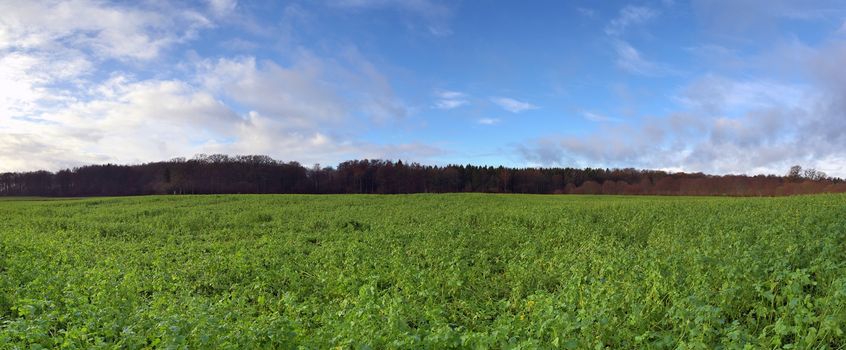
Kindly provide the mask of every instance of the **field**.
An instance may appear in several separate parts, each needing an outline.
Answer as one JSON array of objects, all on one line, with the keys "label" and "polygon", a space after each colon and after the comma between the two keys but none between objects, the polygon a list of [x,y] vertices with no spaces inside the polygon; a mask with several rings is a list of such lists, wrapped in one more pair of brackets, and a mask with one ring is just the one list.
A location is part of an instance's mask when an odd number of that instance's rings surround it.
[{"label": "field", "polygon": [[384,196],[348,195],[326,196],[270,195],[184,196],[0,201],[0,348],[260,348],[427,349],[460,348],[664,349],[759,348],[837,349],[846,346],[846,195],[826,195],[773,198],[556,196],[458,194],[420,195]]}]

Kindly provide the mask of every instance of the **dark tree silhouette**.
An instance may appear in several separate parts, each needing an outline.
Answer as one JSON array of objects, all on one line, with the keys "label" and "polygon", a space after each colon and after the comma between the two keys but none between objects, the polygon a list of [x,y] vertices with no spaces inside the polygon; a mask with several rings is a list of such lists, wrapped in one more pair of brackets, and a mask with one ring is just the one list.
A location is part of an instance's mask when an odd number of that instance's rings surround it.
[{"label": "dark tree silhouette", "polygon": [[829,177],[820,171],[793,166],[785,177],[769,175],[747,176],[735,175],[715,176],[698,173],[669,173],[662,171],[628,169],[574,168],[514,168],[467,165],[432,166],[388,160],[352,160],[341,163],[335,168],[317,165],[307,168],[296,162],[282,162],[263,155],[232,156],[212,154],[137,165],[93,165],[59,171],[55,173],[44,171],[0,174],[0,195],[11,196],[114,196],[160,194],[273,193],[368,193],[387,194],[433,192],[481,192],[504,193],[668,195],[707,195],[766,196],[829,192],[846,192],[846,184],[841,179]]}]

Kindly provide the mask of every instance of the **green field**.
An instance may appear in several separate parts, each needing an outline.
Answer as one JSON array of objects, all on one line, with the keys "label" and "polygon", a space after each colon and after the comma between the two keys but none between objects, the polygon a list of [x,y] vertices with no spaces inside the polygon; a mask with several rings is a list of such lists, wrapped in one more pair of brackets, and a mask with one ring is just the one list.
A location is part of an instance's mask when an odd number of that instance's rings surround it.
[{"label": "green field", "polygon": [[422,195],[384,196],[348,195],[326,196],[275,195],[169,196],[41,201],[24,200],[0,201],[0,347],[5,348],[299,348],[319,349],[566,348],[741,349],[756,348],[836,349],[846,347],[846,195],[825,195],[782,198],[648,197],[495,195],[472,194]]}]

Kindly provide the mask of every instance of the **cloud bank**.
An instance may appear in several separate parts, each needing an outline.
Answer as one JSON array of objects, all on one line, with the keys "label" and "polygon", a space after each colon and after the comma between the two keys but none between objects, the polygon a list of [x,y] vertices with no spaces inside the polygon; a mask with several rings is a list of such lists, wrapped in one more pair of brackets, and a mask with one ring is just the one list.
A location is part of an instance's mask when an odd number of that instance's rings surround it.
[{"label": "cloud bank", "polygon": [[135,163],[203,153],[267,154],[278,158],[308,162],[331,162],[360,157],[431,157],[443,151],[435,147],[416,143],[379,144],[362,141],[357,135],[367,130],[366,126],[390,123],[409,114],[405,105],[395,95],[388,78],[354,47],[341,47],[333,57],[320,56],[305,48],[286,56],[285,63],[249,56],[186,59],[171,67],[166,66],[162,53],[189,41],[216,25],[215,20],[236,9],[236,1],[210,1],[206,12],[162,4],[143,4],[136,7],[82,0],[69,2],[38,1],[0,5],[0,120],[0,171],[66,168],[95,162]]},{"label": "cloud bank", "polygon": [[[846,77],[839,65],[846,59],[846,41],[836,39],[818,48],[801,47],[800,61],[809,83],[781,83],[767,79],[744,80],[709,74],[696,79],[681,89],[676,99],[679,103],[679,110],[670,114],[646,117],[641,124],[604,125],[590,135],[548,136],[518,147],[518,151],[529,161],[544,165],[601,164],[605,166],[658,168],[723,173],[784,173],[792,164],[800,164],[840,176],[846,175]],[[774,59],[796,59],[796,52]]]},{"label": "cloud bank", "polygon": [[[573,27],[554,27],[541,15],[529,21],[508,17],[507,24],[471,17],[483,5],[432,0],[347,0],[285,3],[214,0],[187,3],[152,1],[132,3],[88,0],[0,2],[0,171],[57,169],[91,163],[137,163],[199,153],[266,154],[278,159],[329,164],[352,158],[401,158],[423,162],[482,162],[514,166],[554,165],[651,168],[718,173],[782,173],[793,164],[816,168],[837,176],[846,176],[846,76],[841,64],[846,60],[846,6],[836,1],[730,1],[656,2],[605,9],[587,9],[559,3],[544,6],[569,6]],[[547,7],[527,6],[522,11],[546,11]],[[509,14],[510,6],[499,4],[494,10]],[[549,33],[537,31],[538,25],[551,25]]]}]

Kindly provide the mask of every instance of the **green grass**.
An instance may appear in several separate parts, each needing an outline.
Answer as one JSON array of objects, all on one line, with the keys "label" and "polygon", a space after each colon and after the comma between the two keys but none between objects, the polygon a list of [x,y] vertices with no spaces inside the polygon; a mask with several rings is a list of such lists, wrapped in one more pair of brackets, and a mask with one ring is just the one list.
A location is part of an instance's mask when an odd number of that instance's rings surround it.
[{"label": "green grass", "polygon": [[42,201],[0,201],[0,348],[286,348],[419,349],[466,348],[642,348],[663,349],[760,348],[836,349],[846,347],[846,195],[827,195],[774,198],[653,197],[484,195],[480,194],[422,195],[384,196],[348,195],[328,196],[272,195],[256,196],[170,196]]}]

